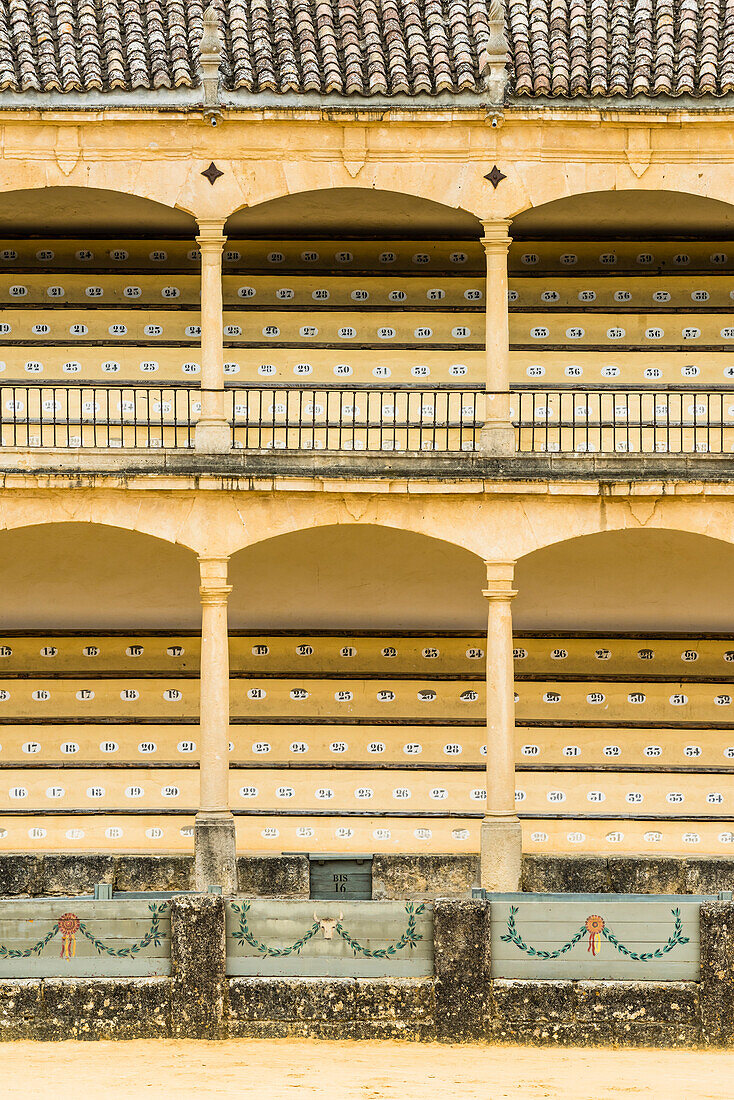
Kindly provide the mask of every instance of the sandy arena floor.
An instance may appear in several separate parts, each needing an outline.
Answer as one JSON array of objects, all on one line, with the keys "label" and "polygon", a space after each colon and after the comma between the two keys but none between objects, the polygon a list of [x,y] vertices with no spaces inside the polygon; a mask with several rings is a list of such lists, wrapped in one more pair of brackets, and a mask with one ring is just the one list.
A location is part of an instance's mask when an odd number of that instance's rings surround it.
[{"label": "sandy arena floor", "polygon": [[240,1041],[215,1043],[160,1041],[65,1043],[3,1043],[0,1097],[30,1100],[107,1100],[165,1096],[174,1100],[208,1100],[213,1097],[248,1098],[255,1100],[293,1100],[297,1097],[330,1100],[427,1100],[440,1096],[456,1100],[483,1100],[559,1098],[565,1100],[620,1100],[642,1096],[670,1100],[726,1100],[734,1095],[734,1053],[534,1049],[530,1048],[426,1045],[390,1042]]}]

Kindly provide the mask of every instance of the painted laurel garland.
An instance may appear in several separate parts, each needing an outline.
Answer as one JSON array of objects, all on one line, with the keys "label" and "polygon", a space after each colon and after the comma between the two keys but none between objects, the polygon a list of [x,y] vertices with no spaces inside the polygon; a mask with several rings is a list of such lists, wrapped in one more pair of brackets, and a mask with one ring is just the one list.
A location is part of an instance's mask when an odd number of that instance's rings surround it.
[{"label": "painted laurel garland", "polygon": [[501,941],[514,943],[520,950],[537,959],[546,960],[556,959],[570,951],[588,934],[589,938],[588,950],[593,956],[598,953],[601,936],[605,939],[621,954],[635,961],[648,961],[652,959],[661,958],[677,946],[688,943],[690,939],[682,934],[683,928],[679,908],[671,909],[674,920],[673,931],[667,942],[650,952],[634,952],[621,943],[599,915],[589,916],[584,923],[565,944],[553,951],[539,950],[526,943],[518,931],[515,918],[519,907],[511,905],[507,923],[507,933],[501,936]]},{"label": "painted laurel garland", "polygon": [[0,944],[0,958],[15,959],[41,955],[46,946],[57,934],[61,933],[62,939],[61,958],[73,958],[76,954],[76,935],[81,934],[92,943],[99,954],[105,954],[112,957],[134,957],[152,943],[159,947],[166,934],[160,929],[160,919],[167,909],[167,903],[148,905],[152,915],[150,928],[140,940],[129,947],[112,948],[95,936],[85,923],[72,913],[66,913],[60,916],[46,936],[30,947],[24,950],[12,949]]},{"label": "painted laurel garland", "polygon": [[[425,905],[408,902],[404,908],[408,919],[405,931],[398,940],[386,947],[372,950],[364,947],[348,933],[341,923],[341,918],[333,923],[333,928],[329,932],[334,932],[352,948],[355,956],[360,955],[367,958],[390,958],[406,947],[413,949],[423,937],[417,932],[416,918],[425,911]],[[259,941],[250,931],[247,914],[251,906],[251,901],[243,901],[241,905],[231,903],[232,910],[240,915],[239,927],[233,934],[233,938],[241,944],[246,942],[263,956],[270,957],[282,957],[300,953],[302,949],[322,928],[322,922],[316,920],[307,931],[290,946],[281,948],[271,947]],[[325,934],[325,938],[332,938],[331,934]]]}]

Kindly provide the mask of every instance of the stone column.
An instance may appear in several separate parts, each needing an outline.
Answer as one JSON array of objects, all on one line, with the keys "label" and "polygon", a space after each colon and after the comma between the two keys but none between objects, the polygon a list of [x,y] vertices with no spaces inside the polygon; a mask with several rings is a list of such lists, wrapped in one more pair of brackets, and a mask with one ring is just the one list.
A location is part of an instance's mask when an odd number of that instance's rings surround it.
[{"label": "stone column", "polygon": [[225,894],[236,892],[236,847],[234,818],[229,808],[229,661],[227,611],[227,599],[232,587],[226,583],[228,558],[224,557],[200,557],[200,594],[202,610],[200,694],[200,787],[199,808],[195,824],[195,889],[204,890],[210,885],[221,885]]},{"label": "stone column", "polygon": [[481,886],[491,891],[512,892],[520,889],[522,836],[521,827],[515,811],[514,730],[515,726],[513,648],[511,601],[516,594],[513,585],[514,562],[497,562],[487,561],[487,587],[483,593],[488,602],[487,652],[486,657],[487,753],[487,800],[486,815],[481,827]]},{"label": "stone column", "polygon": [[489,455],[513,455],[516,449],[515,436],[510,410],[509,336],[508,301],[508,256],[511,239],[508,233],[510,220],[498,220],[484,223],[484,236],[482,240],[486,255],[487,271],[485,302],[486,306],[486,357],[487,361],[485,422],[480,435],[480,450]]},{"label": "stone column", "polygon": [[195,450],[211,453],[228,453],[232,447],[232,430],[225,410],[222,284],[222,253],[225,240],[223,223],[201,221],[199,225],[200,235],[196,237],[201,256],[201,413],[195,429]]}]

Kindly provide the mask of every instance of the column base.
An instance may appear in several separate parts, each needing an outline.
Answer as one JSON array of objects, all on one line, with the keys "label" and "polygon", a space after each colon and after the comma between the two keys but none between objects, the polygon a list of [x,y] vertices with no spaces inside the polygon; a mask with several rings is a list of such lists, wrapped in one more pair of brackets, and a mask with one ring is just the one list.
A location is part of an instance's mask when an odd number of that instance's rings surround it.
[{"label": "column base", "polygon": [[232,449],[232,428],[229,422],[220,420],[202,420],[197,421],[195,427],[194,442],[196,451],[213,454],[222,454],[229,453]]},{"label": "column base", "polygon": [[519,820],[515,817],[484,819],[481,825],[480,836],[480,886],[488,891],[499,892],[516,892],[520,890],[521,879],[522,829]]},{"label": "column base", "polygon": [[234,816],[228,812],[221,813],[198,813],[195,820],[194,839],[195,865],[194,869],[195,887],[196,891],[206,891],[209,885],[221,885],[224,896],[237,893],[236,838]]},{"label": "column base", "polygon": [[484,424],[480,432],[479,443],[479,451],[484,454],[492,456],[508,456],[516,454],[516,438],[514,426],[503,423],[497,423],[489,422]]}]

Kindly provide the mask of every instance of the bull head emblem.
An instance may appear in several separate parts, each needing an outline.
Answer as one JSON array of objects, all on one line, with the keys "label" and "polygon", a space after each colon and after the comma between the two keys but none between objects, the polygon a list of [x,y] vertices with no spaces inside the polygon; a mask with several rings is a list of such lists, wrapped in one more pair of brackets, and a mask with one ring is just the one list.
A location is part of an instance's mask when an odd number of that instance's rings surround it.
[{"label": "bull head emblem", "polygon": [[343,914],[341,911],[338,918],[329,917],[320,919],[314,911],[314,922],[318,924],[323,933],[324,939],[333,940],[333,935],[337,925],[343,918]]}]

